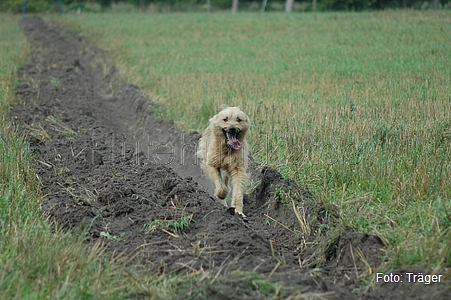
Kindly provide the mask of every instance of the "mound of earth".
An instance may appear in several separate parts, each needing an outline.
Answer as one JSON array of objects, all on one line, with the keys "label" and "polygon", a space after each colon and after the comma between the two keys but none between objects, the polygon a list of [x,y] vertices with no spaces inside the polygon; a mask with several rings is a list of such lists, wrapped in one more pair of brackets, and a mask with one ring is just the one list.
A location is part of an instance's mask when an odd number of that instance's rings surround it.
[{"label": "mound of earth", "polygon": [[[213,198],[211,185],[203,176],[194,155],[200,135],[196,132],[182,132],[174,127],[173,122],[155,118],[152,102],[143,95],[138,87],[122,82],[107,53],[85,41],[81,35],[60,30],[61,26],[45,23],[40,17],[26,17],[21,24],[32,48],[30,60],[20,71],[17,92],[17,105],[11,110],[11,119],[28,133],[28,138],[36,163],[36,170],[45,199],[42,204],[42,210],[53,225],[87,232],[87,242],[92,243],[101,240],[106,244],[109,252],[130,255],[131,263],[141,265],[157,275],[173,272],[193,272],[201,269],[213,272],[256,271],[269,280],[279,283],[285,291],[284,297],[310,297],[317,296],[336,299],[429,298],[436,292],[435,299],[447,297],[439,285],[409,284],[379,284],[362,291],[362,279],[374,280],[373,274],[386,255],[385,247],[379,237],[336,228],[333,210],[324,208],[308,190],[304,190],[272,169],[253,163],[250,169],[253,185],[244,201],[246,219],[231,214]],[[252,298],[252,294],[236,281],[223,284],[232,299]],[[212,290],[210,297],[217,297]]]}]

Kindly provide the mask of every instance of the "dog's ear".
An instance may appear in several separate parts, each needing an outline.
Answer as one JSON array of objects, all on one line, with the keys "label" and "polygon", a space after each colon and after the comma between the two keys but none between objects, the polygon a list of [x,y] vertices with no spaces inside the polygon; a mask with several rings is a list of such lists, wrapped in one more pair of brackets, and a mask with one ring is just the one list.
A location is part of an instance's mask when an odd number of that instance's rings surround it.
[{"label": "dog's ear", "polygon": [[229,107],[228,105],[224,104],[223,103],[220,107],[220,110],[223,110]]},{"label": "dog's ear", "polygon": [[217,115],[214,115],[213,117],[209,119],[209,122],[212,123],[216,120]]}]

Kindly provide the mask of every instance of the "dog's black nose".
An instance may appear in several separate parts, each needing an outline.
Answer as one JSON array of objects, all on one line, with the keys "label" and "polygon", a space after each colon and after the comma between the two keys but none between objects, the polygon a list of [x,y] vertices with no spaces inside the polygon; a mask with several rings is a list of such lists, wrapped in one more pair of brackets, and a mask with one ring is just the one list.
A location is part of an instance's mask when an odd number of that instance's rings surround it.
[{"label": "dog's black nose", "polygon": [[228,130],[228,132],[233,133],[235,133],[237,130],[237,128],[233,126],[231,126]]}]

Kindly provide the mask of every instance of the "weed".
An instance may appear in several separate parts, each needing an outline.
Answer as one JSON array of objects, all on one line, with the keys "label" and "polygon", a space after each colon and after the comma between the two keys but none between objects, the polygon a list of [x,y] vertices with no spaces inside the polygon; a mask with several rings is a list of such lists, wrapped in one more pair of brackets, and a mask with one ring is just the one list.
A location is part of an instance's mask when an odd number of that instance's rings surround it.
[{"label": "weed", "polygon": [[254,272],[249,272],[237,270],[237,271],[232,272],[233,278],[239,281],[242,286],[248,289],[255,290],[259,292],[263,296],[274,296],[280,293],[280,287],[273,283],[265,279],[260,275]]},{"label": "weed", "polygon": [[100,234],[100,236],[104,237],[109,240],[117,241],[121,241],[125,235],[125,234],[123,231],[119,236],[118,238],[116,235],[112,235],[108,232],[102,231]]},{"label": "weed", "polygon": [[67,125],[62,122],[60,117],[54,116],[48,116],[46,119],[46,121],[52,124],[54,129],[55,130],[65,135],[71,136],[75,136],[78,134]]},{"label": "weed", "polygon": [[281,186],[277,186],[274,190],[274,198],[278,199],[281,203],[286,204],[291,204],[297,197],[294,192],[290,190],[285,187]]},{"label": "weed", "polygon": [[54,87],[58,87],[57,88],[61,87],[61,85],[58,79],[52,78],[50,78],[49,81],[50,81],[50,85]]},{"label": "weed", "polygon": [[193,221],[192,217],[193,215],[186,215],[174,220],[170,220],[166,219],[162,220],[160,219],[156,219],[148,223],[144,224],[143,230],[148,233],[157,230],[155,229],[167,230],[171,230],[177,233],[182,233],[188,231],[190,227],[190,223]]},{"label": "weed", "polygon": [[258,181],[251,180],[251,181],[248,186],[246,192],[246,194],[251,194],[256,191],[256,190],[261,183],[261,180],[256,180]]}]

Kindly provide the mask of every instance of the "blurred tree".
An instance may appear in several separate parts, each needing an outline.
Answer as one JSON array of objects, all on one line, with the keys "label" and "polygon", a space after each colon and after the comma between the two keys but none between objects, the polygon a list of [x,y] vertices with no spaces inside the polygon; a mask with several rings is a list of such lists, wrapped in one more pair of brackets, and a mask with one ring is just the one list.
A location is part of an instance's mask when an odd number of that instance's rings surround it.
[{"label": "blurred tree", "polygon": [[237,13],[238,11],[238,1],[240,0],[233,0],[232,7],[232,13]]},{"label": "blurred tree", "polygon": [[[313,10],[328,11],[353,11],[376,10],[406,8],[421,9],[432,9],[437,10],[446,5],[449,6],[450,0],[302,0],[306,2],[312,1],[309,9]],[[110,7],[113,3],[117,4],[122,2],[132,4],[138,7],[146,7],[153,4],[159,7],[170,7],[175,10],[181,7],[186,7],[190,5],[206,7],[206,11],[217,10],[230,10],[230,0],[63,0],[63,4],[67,7],[82,6],[89,4],[98,3],[104,8]],[[35,13],[47,11],[57,11],[58,7],[58,0],[27,0],[26,8],[28,13]],[[261,11],[280,10],[283,5],[286,12],[293,12],[294,0],[262,0],[262,4]],[[22,9],[22,0],[0,0],[0,12],[15,13],[21,13]],[[257,0],[232,0],[232,13],[238,12],[240,3],[244,7],[254,7]]]},{"label": "blurred tree", "polygon": [[267,0],[263,0],[261,10],[261,12],[265,12],[266,7],[267,3]]},{"label": "blurred tree", "polygon": [[112,0],[97,0],[97,1],[103,8],[110,7],[112,3]]},{"label": "blurred tree", "polygon": [[439,8],[439,0],[433,0],[433,4],[434,10],[438,10]]},{"label": "blurred tree", "polygon": [[[26,12],[31,13],[42,12],[48,10],[53,6],[57,6],[59,3],[55,0],[27,0],[26,5]],[[23,0],[0,0],[0,12],[18,13],[22,13],[22,4]]]}]

